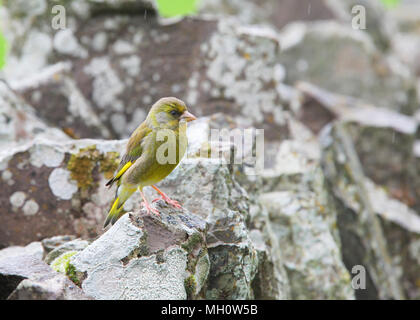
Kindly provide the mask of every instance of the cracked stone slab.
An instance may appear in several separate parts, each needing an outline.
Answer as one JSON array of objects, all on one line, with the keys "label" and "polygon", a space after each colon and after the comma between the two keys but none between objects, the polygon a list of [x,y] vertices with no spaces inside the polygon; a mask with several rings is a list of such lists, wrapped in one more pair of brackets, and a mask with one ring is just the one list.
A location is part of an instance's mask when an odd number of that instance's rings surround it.
[{"label": "cracked stone slab", "polygon": [[[394,298],[399,299],[409,298],[414,299],[418,298],[417,280],[420,274],[416,246],[419,236],[419,216],[410,206],[394,196],[392,190],[372,181],[369,176],[371,172],[365,163],[366,159],[360,153],[360,145],[355,138],[354,131],[355,127],[345,122],[339,122],[332,126],[324,129],[321,138],[323,150],[322,157],[323,169],[329,183],[332,187],[331,192],[335,199],[337,210],[337,224],[343,249],[344,264],[350,269],[355,265],[363,265],[366,269],[366,282],[367,290],[356,290],[356,297],[360,299]],[[397,147],[392,149],[393,156],[400,160],[395,162],[394,169],[402,168],[400,165],[409,163],[409,158],[403,154],[408,150],[403,139]],[[373,139],[385,132],[393,132],[388,128],[367,128],[371,133],[363,139]],[[382,160],[371,154],[372,159]],[[394,162],[390,159],[387,164]],[[362,126],[356,130],[363,130]]]},{"label": "cracked stone slab", "polygon": [[[88,238],[96,236],[101,231],[100,227],[114,195],[114,189],[109,189],[105,187],[106,180],[111,177],[118,164],[119,156],[125,145],[125,141],[79,140],[56,142],[40,138],[29,142],[5,149],[0,154],[0,178],[2,182],[3,188],[0,198],[3,205],[0,211],[0,244],[4,246],[23,244],[61,234],[83,236]],[[132,205],[139,203],[131,202]]]},{"label": "cracked stone slab", "polygon": [[[280,41],[282,49],[278,59],[286,68],[285,84],[294,84],[298,81],[306,81],[331,92],[356,97],[368,103],[402,113],[410,115],[414,113],[418,103],[416,95],[416,82],[407,68],[397,61],[388,58],[379,51],[368,34],[353,29],[349,23],[340,23],[336,21],[304,23],[297,22],[289,25],[283,29],[280,35]],[[326,47],[331,48],[326,52]]]},{"label": "cracked stone slab", "polygon": [[64,276],[53,271],[46,263],[42,261],[44,250],[40,242],[34,242],[24,247],[15,246],[9,247],[0,251],[0,299],[22,300],[43,299],[87,299],[80,289]]},{"label": "cracked stone slab", "polygon": [[104,234],[85,249],[71,258],[70,263],[74,270],[69,277],[80,276],[81,286],[86,293],[97,299],[185,299],[199,296],[209,273],[209,261],[205,239],[206,224],[204,220],[187,211],[179,210],[175,211],[162,202],[157,203],[161,216],[152,216],[141,212],[126,214],[118,220],[116,224]]}]

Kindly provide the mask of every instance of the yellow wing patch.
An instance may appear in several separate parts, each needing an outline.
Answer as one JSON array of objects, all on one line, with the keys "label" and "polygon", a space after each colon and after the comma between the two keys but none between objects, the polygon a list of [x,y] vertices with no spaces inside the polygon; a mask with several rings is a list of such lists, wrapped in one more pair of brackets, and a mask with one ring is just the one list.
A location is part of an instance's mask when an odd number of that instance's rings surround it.
[{"label": "yellow wing patch", "polygon": [[124,165],[124,166],[117,174],[114,178],[114,180],[116,180],[120,178],[128,169],[130,166],[131,168],[132,162],[130,161],[128,162]]},{"label": "yellow wing patch", "polygon": [[109,187],[124,174],[132,164],[133,163],[132,161],[128,161],[123,167],[116,175],[116,176],[109,180],[105,185]]}]

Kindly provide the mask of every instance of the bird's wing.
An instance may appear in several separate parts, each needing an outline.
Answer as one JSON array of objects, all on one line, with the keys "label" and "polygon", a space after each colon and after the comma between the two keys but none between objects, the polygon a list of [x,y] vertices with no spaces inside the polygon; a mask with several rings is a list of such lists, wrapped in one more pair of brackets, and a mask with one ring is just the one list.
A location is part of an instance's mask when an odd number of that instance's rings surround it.
[{"label": "bird's wing", "polygon": [[126,152],[121,160],[118,168],[114,177],[107,182],[105,186],[111,186],[116,181],[120,180],[123,175],[142,154],[143,150],[142,149],[142,141],[152,130],[147,126],[144,121],[133,133],[130,138],[127,144]]}]

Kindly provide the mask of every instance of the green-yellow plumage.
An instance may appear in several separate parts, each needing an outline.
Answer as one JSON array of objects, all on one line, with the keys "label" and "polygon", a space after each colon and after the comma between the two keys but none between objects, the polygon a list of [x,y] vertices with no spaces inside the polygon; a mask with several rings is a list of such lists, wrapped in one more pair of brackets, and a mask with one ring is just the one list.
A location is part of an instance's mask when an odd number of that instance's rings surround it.
[{"label": "green-yellow plumage", "polygon": [[118,186],[115,199],[106,219],[104,226],[105,228],[109,223],[114,224],[120,216],[124,204],[131,195],[138,189],[142,195],[145,206],[147,210],[157,213],[155,209],[151,208],[144,197],[142,190],[144,186],[152,186],[161,194],[163,199],[175,206],[180,206],[177,202],[170,199],[162,192],[153,185],[166,177],[176,167],[186,151],[187,144],[186,129],[186,122],[197,119],[188,111],[184,102],[176,98],[170,97],[166,98],[162,98],[153,105],[146,119],[132,134],[127,144],[126,151],[122,159],[114,177],[108,181],[107,186],[110,186],[116,182]]}]

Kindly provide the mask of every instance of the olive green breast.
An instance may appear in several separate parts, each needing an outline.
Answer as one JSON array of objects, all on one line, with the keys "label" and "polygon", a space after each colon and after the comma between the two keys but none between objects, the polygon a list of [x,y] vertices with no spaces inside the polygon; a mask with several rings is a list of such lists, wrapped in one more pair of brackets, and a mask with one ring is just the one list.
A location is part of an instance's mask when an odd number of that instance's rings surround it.
[{"label": "olive green breast", "polygon": [[124,180],[130,184],[135,185],[139,185],[140,187],[152,185],[160,181],[172,172],[179,163],[186,151],[187,144],[186,131],[184,130],[172,130],[167,129],[163,130],[154,130],[143,139],[142,144],[142,154],[124,176]]}]

